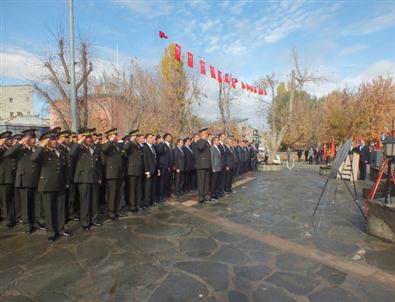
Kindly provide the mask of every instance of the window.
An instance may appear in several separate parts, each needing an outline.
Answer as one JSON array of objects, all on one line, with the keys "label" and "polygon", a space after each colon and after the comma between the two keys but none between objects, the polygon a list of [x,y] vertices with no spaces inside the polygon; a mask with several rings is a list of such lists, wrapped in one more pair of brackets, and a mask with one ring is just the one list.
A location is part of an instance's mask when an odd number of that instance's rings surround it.
[{"label": "window", "polygon": [[23,115],[22,112],[17,112],[17,116],[22,116]]},{"label": "window", "polygon": [[10,117],[14,117],[14,112],[10,112]]},{"label": "window", "polygon": [[9,103],[13,103],[13,98],[11,96],[9,99]]},{"label": "window", "polygon": [[27,115],[30,115],[30,111],[27,111]]}]

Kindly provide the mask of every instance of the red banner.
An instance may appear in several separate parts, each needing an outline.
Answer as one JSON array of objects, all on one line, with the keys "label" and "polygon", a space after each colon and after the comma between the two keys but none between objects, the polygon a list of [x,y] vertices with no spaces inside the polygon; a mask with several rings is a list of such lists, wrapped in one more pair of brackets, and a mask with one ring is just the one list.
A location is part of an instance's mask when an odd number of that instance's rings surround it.
[{"label": "red banner", "polygon": [[218,71],[218,82],[221,83],[222,83],[222,73],[219,69]]},{"label": "red banner", "polygon": [[192,53],[188,51],[187,54],[187,63],[190,68],[193,68],[193,55]]},{"label": "red banner", "polygon": [[210,65],[210,68],[211,78],[216,79],[216,75],[214,66]]},{"label": "red banner", "polygon": [[201,60],[200,61],[200,72],[202,75],[206,75],[206,70],[205,61]]},{"label": "red banner", "polygon": [[181,61],[181,46],[179,44],[175,44],[175,58],[177,61]]},{"label": "red banner", "polygon": [[227,83],[229,83],[229,75],[227,74],[225,74],[224,78],[224,82]]}]

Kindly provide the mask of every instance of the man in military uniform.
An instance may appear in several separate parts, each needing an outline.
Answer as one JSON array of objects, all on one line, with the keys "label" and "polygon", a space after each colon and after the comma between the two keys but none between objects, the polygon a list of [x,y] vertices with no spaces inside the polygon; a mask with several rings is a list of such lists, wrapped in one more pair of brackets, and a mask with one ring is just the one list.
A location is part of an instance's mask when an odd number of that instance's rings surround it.
[{"label": "man in military uniform", "polygon": [[127,184],[128,190],[127,194],[128,198],[128,206],[130,211],[134,213],[140,211],[143,206],[143,187],[144,165],[143,152],[142,148],[144,141],[144,135],[137,134],[139,130],[137,129],[130,132],[130,140],[125,146],[125,152],[127,156],[127,178],[128,176]]},{"label": "man in military uniform", "polygon": [[75,165],[73,159],[70,155],[70,151],[72,144],[70,137],[73,134],[69,131],[65,130],[58,133],[58,145],[59,151],[63,153],[66,159],[67,167],[66,172],[67,170],[66,177],[66,207],[65,211],[66,215],[66,220],[70,220],[79,221],[78,214],[78,195],[76,186],[73,181]]},{"label": "man in military uniform", "polygon": [[25,233],[31,234],[34,228],[39,229],[43,229],[41,221],[41,199],[37,192],[37,188],[39,177],[39,167],[36,163],[32,161],[31,156],[35,149],[36,138],[35,129],[28,129],[22,132],[24,136],[21,140],[8,149],[4,154],[5,157],[15,158],[17,161],[17,166],[15,183],[21,202],[22,218],[25,229]]},{"label": "man in military uniform", "polygon": [[221,155],[221,166],[222,168],[218,175],[217,186],[218,197],[222,197],[224,195],[225,181],[225,157],[226,159],[225,149],[226,134],[222,132],[219,136],[219,142],[218,147],[220,151]]},{"label": "man in military uniform", "polygon": [[205,201],[210,201],[210,198],[208,196],[209,190],[209,186],[211,167],[211,159],[210,144],[208,140],[208,128],[204,128],[199,131],[200,138],[196,144],[196,159],[197,179],[199,202],[202,203]]},{"label": "man in military uniform", "polygon": [[79,129],[78,143],[71,147],[70,154],[76,162],[76,165],[74,175],[74,181],[77,185],[80,198],[80,218],[81,224],[84,230],[89,230],[91,225],[98,226],[102,226],[98,219],[99,187],[102,181],[102,176],[101,157],[100,150],[92,147],[93,142],[91,129]]},{"label": "man in military uniform", "polygon": [[[20,196],[17,191],[14,185],[13,188],[14,205],[15,215],[15,222],[18,224],[22,224],[21,204]],[[13,135],[13,144],[23,138],[23,134],[19,133]],[[15,159],[11,159],[14,160],[16,164],[16,162]]]},{"label": "man in military uniform", "polygon": [[102,146],[101,149],[103,153],[105,166],[104,167],[104,177],[106,181],[107,186],[108,208],[108,215],[111,220],[114,220],[121,216],[120,210],[121,194],[122,185],[123,177],[123,152],[121,149],[121,145],[118,144],[118,130],[116,127],[105,132],[107,140]]},{"label": "man in military uniform", "polygon": [[0,134],[0,217],[2,220],[4,225],[9,228],[13,226],[15,222],[14,195],[14,185],[16,169],[16,160],[12,158],[5,158],[4,153],[12,146],[13,142],[12,131],[6,131],[1,133]]},{"label": "man in military uniform", "polygon": [[43,200],[46,224],[48,237],[48,241],[52,243],[60,236],[69,237],[70,233],[64,230],[65,220],[65,204],[66,198],[65,190],[68,185],[67,182],[67,172],[68,166],[66,153],[59,150],[57,141],[58,136],[56,131],[51,130],[40,136],[40,144],[32,155],[32,161],[37,162],[40,166],[40,176],[38,184],[38,192],[40,192]]}]

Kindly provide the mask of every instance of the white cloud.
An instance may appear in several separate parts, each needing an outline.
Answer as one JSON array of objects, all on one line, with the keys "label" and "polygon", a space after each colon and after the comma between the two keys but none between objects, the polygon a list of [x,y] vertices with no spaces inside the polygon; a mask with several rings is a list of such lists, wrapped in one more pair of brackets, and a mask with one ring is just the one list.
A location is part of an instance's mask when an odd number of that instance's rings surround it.
[{"label": "white cloud", "polygon": [[145,1],[141,0],[137,1],[117,0],[113,0],[113,2],[119,5],[128,9],[133,13],[141,15],[147,18],[153,18],[170,14],[174,8],[172,3],[167,1]]},{"label": "white cloud", "polygon": [[345,56],[353,54],[361,51],[369,47],[365,44],[354,44],[356,45],[352,45],[343,49],[339,52],[339,56]]},{"label": "white cloud", "polygon": [[354,35],[365,35],[377,32],[385,29],[391,27],[395,27],[395,14],[393,10],[391,12],[378,16],[377,17],[359,21],[346,27],[342,32],[343,36]]},{"label": "white cloud", "polygon": [[42,62],[38,56],[26,50],[20,48],[9,46],[1,46],[0,59],[0,77],[7,77],[16,79],[21,80],[29,81],[38,78],[42,76],[44,71]]}]

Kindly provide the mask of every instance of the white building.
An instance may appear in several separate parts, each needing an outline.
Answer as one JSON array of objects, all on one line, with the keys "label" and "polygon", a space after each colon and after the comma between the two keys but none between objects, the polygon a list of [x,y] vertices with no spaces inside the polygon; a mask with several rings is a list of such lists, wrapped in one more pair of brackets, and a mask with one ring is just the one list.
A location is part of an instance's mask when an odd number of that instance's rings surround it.
[{"label": "white building", "polygon": [[18,116],[28,116],[34,114],[33,95],[33,90],[32,86],[28,85],[10,85],[8,86],[0,86],[0,120],[7,119]]}]

